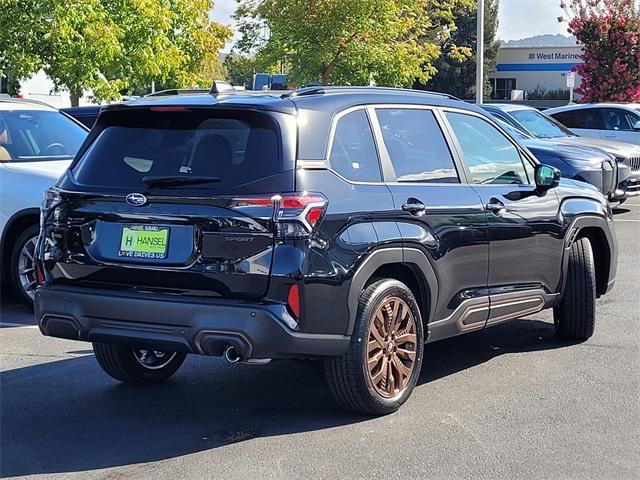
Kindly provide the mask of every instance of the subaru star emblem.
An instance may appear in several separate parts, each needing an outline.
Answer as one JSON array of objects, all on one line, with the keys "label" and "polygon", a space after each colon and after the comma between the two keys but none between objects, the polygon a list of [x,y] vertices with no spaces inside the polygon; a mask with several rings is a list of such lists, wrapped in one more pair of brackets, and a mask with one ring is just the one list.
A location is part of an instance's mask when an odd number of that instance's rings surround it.
[{"label": "subaru star emblem", "polygon": [[137,193],[131,193],[126,196],[126,201],[129,205],[136,206],[142,206],[146,204],[147,203],[147,199],[143,194]]}]

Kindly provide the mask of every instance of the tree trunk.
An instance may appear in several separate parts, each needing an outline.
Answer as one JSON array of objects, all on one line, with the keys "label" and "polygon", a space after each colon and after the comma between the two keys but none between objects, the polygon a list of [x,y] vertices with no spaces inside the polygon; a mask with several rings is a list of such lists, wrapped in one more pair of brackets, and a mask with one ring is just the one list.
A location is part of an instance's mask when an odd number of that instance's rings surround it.
[{"label": "tree trunk", "polygon": [[71,107],[75,107],[79,106],[79,100],[82,96],[82,90],[78,89],[70,89],[70,97]]},{"label": "tree trunk", "polygon": [[334,70],[336,62],[334,61],[323,69],[321,75],[321,85],[329,85],[331,81],[332,74]]}]

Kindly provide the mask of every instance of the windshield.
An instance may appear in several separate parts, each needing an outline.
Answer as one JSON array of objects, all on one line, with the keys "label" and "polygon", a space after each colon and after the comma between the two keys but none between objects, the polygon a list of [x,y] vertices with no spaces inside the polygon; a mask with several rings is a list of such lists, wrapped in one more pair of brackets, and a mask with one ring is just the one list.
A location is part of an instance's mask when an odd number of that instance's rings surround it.
[{"label": "windshield", "polygon": [[535,110],[516,110],[509,113],[522,124],[524,128],[534,136],[538,138],[558,138],[576,135],[568,129],[549,117]]},{"label": "windshield", "polygon": [[15,162],[25,162],[72,159],[75,155],[88,133],[84,128],[57,111],[19,110],[10,110],[8,111],[0,111],[0,161]]},{"label": "windshield", "polygon": [[514,138],[518,140],[524,140],[531,139],[531,137],[518,129],[509,124],[500,118],[494,117],[495,121]]},{"label": "windshield", "polygon": [[86,186],[115,188],[128,190],[167,187],[186,189],[193,188],[203,188],[228,191],[240,189],[251,190],[250,184],[277,174],[282,171],[277,128],[268,117],[254,114],[213,114],[205,112],[157,112],[146,110],[139,110],[116,116],[114,121],[104,120],[103,128],[96,139],[72,168],[72,173],[78,183]]}]

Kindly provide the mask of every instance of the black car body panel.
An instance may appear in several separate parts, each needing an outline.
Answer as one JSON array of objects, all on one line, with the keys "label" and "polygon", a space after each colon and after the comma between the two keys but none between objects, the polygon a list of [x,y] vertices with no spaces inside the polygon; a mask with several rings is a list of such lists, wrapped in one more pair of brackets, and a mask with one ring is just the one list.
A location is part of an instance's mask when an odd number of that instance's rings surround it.
[{"label": "black car body panel", "polygon": [[[199,354],[220,355],[225,344],[234,346],[246,359],[342,354],[348,346],[362,289],[374,278],[389,276],[407,283],[418,300],[431,342],[481,328],[555,305],[561,298],[567,263],[567,247],[583,227],[589,230],[602,257],[598,266],[599,294],[605,294],[615,279],[616,250],[609,206],[601,193],[568,180],[549,190],[539,189],[532,180],[536,160],[498,127],[481,109],[441,95],[386,89],[355,88],[284,96],[199,95],[149,99],[105,108],[71,168],[51,194],[55,201],[43,208],[43,227],[39,245],[39,263],[44,278],[36,296],[36,316],[43,334],[109,343],[154,344]],[[82,169],[92,169],[91,153],[107,128],[153,111],[159,129],[177,115],[211,115],[213,119],[252,116],[268,117],[277,130],[279,168],[239,187],[216,179],[209,184],[155,184],[147,176],[162,165],[191,172],[198,163],[172,163],[177,158],[192,158],[177,147],[167,157],[165,148],[157,148],[153,157],[113,149],[112,156],[137,171],[117,185],[102,162],[104,181]],[[443,181],[406,181],[391,156],[417,146],[401,137],[411,131],[392,134],[375,117],[384,109],[390,116],[408,109],[425,113],[437,127],[437,136],[451,158],[451,168],[431,172]],[[523,161],[520,184],[503,183],[502,176],[472,183],[477,167],[464,160],[463,148],[446,115],[467,114],[495,131]],[[167,250],[156,258],[123,256],[124,229],[140,225],[156,231],[169,228]],[[248,148],[233,149],[236,159],[216,175],[223,177],[238,166],[256,167]],[[336,138],[351,128],[353,135],[366,135],[351,143]],[[359,123],[338,128],[340,120],[353,112]],[[145,200],[138,206],[126,202],[132,192]],[[125,185],[135,177],[137,190]],[[333,145],[344,143],[332,156]]]}]

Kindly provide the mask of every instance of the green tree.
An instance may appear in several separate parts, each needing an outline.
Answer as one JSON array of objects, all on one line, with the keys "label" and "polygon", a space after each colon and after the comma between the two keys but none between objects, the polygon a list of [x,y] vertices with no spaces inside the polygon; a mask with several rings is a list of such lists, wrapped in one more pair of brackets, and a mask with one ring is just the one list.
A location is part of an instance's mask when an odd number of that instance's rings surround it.
[{"label": "green tree", "polygon": [[226,70],[227,75],[227,79],[231,84],[241,86],[248,87],[251,85],[253,76],[256,71],[256,62],[252,57],[234,52],[231,52],[225,56],[223,64]]},{"label": "green tree", "polygon": [[234,85],[242,86],[249,88],[253,81],[253,75],[256,73],[266,73],[275,74],[280,72],[280,65],[273,64],[263,58],[258,58],[254,56],[246,54],[242,54],[236,51],[233,51],[225,56],[223,65],[226,71],[227,80]]},{"label": "green tree", "polygon": [[42,63],[35,46],[39,43],[42,29],[40,24],[44,21],[42,5],[38,0],[0,0],[0,72],[6,76],[10,71],[12,78],[20,78],[28,76],[35,72],[41,67]]},{"label": "green tree", "polygon": [[440,56],[440,39],[447,38],[450,27],[447,15],[460,0],[275,0],[240,0],[236,16],[241,36],[238,47],[243,53],[253,53],[258,61],[273,65],[284,63],[292,82],[300,84],[319,81],[323,84],[367,84],[373,81],[380,85],[405,86],[413,84],[416,78],[425,83],[435,71],[431,64]]},{"label": "green tree", "polygon": [[[443,45],[443,55],[433,64],[438,71],[426,85],[427,89],[451,94],[457,97],[465,99],[475,99],[476,87],[476,64],[477,32],[477,2],[472,2],[468,4],[461,4],[456,10],[453,21],[457,27],[450,37]],[[500,43],[497,39],[499,0],[485,0],[484,76],[484,97],[490,96],[492,90],[488,75],[495,70]]]},{"label": "green tree", "polygon": [[[209,20],[209,12],[213,7],[211,0],[167,0],[161,1],[128,0],[26,0],[36,6],[27,29],[6,19],[6,12],[0,7],[0,25],[8,25],[9,30],[0,35],[0,51],[11,49],[28,39],[22,55],[10,54],[5,62],[15,75],[25,77],[41,67],[53,81],[56,89],[68,89],[73,105],[77,105],[78,99],[85,90],[92,90],[95,100],[110,100],[119,98],[121,93],[140,89],[150,84],[153,80],[176,87],[209,85],[212,79],[204,77],[219,67],[218,52],[231,33],[229,29]],[[0,0],[13,4],[13,11],[20,13],[23,3],[19,0]],[[24,66],[19,63],[24,57],[31,61]]]}]

